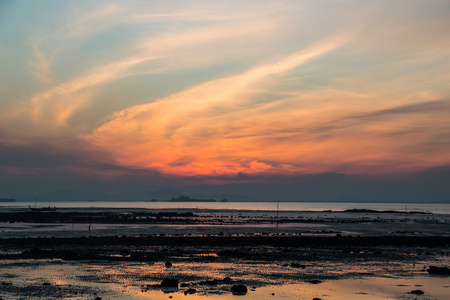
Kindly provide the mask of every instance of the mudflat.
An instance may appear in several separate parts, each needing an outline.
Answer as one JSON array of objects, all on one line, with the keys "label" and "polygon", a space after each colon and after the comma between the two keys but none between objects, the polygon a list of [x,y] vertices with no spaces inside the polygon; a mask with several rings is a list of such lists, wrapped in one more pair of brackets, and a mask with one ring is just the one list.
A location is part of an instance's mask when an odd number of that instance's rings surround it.
[{"label": "mudflat", "polygon": [[[253,213],[233,212],[234,219],[225,224],[223,214],[177,212],[154,218],[153,223],[136,224],[121,221],[117,224],[89,223],[91,232],[79,231],[75,233],[54,228],[60,226],[61,222],[39,223],[4,223],[6,237],[0,238],[0,299],[144,299],[235,299],[238,295],[250,300],[268,297],[275,299],[415,299],[420,296],[424,299],[445,299],[450,291],[450,237],[448,233],[447,215],[419,215],[409,218],[406,224],[402,214],[395,212],[380,213],[372,212],[306,212],[301,215],[285,216],[282,222],[268,213],[258,216]],[[33,226],[37,229],[30,234],[22,226]],[[17,230],[16,237],[9,237]],[[77,226],[89,226],[80,222]]]}]

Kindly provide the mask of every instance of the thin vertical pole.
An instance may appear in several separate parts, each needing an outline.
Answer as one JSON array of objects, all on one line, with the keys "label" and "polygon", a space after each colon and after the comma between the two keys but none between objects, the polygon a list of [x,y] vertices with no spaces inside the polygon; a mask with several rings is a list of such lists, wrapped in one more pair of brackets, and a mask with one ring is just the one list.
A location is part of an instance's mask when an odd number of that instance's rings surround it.
[{"label": "thin vertical pole", "polygon": [[92,205],[91,207],[91,212],[89,216],[89,225],[88,229],[89,233],[91,230],[91,226],[92,222],[91,224],[92,220]]},{"label": "thin vertical pole", "polygon": [[277,228],[278,230],[279,222],[279,199],[277,203],[277,207],[276,222]]},{"label": "thin vertical pole", "polygon": [[405,226],[407,229],[408,217],[407,205],[405,205]]}]

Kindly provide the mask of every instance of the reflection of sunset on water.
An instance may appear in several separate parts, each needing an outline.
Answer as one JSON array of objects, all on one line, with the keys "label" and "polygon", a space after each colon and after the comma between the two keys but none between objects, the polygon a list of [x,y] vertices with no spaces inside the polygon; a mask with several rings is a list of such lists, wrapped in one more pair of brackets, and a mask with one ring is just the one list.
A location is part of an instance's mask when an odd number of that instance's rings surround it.
[{"label": "reflection of sunset on water", "polygon": [[[248,264],[243,262],[229,263],[201,263],[177,261],[168,269],[163,263],[97,263],[87,266],[82,263],[70,263],[58,261],[39,261],[38,266],[24,261],[16,263],[12,270],[14,263],[6,261],[1,262],[2,270],[7,270],[9,278],[4,273],[0,275],[2,281],[10,282],[13,277],[15,289],[23,289],[24,295],[40,295],[38,299],[51,299],[60,293],[65,293],[65,298],[84,299],[97,296],[109,299],[129,299],[129,300],[166,298],[170,295],[174,299],[186,299],[184,291],[193,287],[196,292],[188,297],[192,299],[229,300],[237,298],[230,291],[231,287],[236,281],[248,285],[249,289],[244,298],[250,300],[269,299],[311,299],[315,298],[345,300],[358,300],[362,299],[375,300],[390,298],[416,299],[408,292],[419,289],[424,291],[427,299],[444,299],[448,293],[447,278],[432,278],[421,275],[413,268],[402,264],[389,267],[360,266],[329,263],[309,266],[305,269],[300,269],[285,267],[278,264]],[[152,286],[160,284],[163,278],[180,278],[180,285],[178,289],[164,289]],[[382,274],[388,271],[398,272],[399,268],[404,268],[409,274]],[[317,285],[307,282],[316,275],[323,279]],[[217,284],[207,286],[201,282],[217,279]],[[220,280],[229,276],[233,280],[229,283]],[[338,270],[336,274],[328,273],[333,270]],[[358,278],[352,278],[358,273]],[[331,277],[326,280],[324,276]],[[408,277],[416,273],[414,277]]]}]

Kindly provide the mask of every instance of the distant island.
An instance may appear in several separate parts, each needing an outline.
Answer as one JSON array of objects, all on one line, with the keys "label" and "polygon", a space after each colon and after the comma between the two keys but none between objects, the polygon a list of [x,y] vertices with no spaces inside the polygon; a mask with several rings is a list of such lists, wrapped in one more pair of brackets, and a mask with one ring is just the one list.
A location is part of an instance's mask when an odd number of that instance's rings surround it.
[{"label": "distant island", "polygon": [[0,198],[0,202],[16,202],[16,199],[12,198]]},{"label": "distant island", "polygon": [[[185,196],[183,195],[175,198],[171,198],[171,199],[167,201],[171,202],[219,202],[218,201],[214,199],[200,199],[190,198],[189,196]],[[220,202],[228,202],[228,200],[227,199],[223,199],[219,201]]]}]

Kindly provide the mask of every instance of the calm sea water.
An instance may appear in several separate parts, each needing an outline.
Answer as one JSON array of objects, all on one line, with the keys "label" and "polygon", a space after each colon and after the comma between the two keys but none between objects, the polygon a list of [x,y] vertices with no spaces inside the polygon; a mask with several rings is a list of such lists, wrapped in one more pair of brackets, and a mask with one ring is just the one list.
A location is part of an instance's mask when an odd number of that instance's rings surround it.
[{"label": "calm sea water", "polygon": [[[276,211],[278,206],[279,211],[321,211],[325,210],[342,211],[348,209],[363,209],[409,211],[420,211],[436,213],[450,213],[450,204],[432,204],[410,203],[337,203],[315,202],[218,202],[142,202],[138,201],[134,202],[116,202],[94,201],[87,201],[85,202],[39,202],[36,207],[49,206],[54,206],[58,208],[108,208],[163,209],[198,209],[221,210],[241,210],[264,211]],[[28,208],[28,205],[35,207],[35,202],[12,202],[10,203],[0,203],[0,209]]]}]

